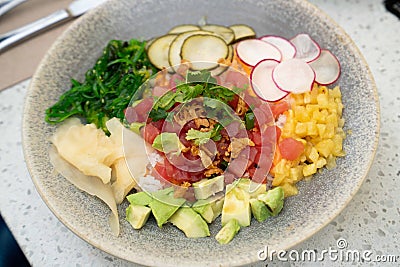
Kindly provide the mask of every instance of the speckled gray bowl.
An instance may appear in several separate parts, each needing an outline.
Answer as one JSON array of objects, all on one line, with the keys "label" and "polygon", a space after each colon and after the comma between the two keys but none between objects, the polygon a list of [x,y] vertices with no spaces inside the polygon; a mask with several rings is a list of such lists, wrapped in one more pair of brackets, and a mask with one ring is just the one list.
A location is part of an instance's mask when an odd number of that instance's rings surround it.
[{"label": "speckled gray bowl", "polygon": [[[57,41],[42,62],[32,80],[26,100],[23,123],[23,138],[26,161],[37,189],[48,206],[69,229],[94,246],[118,257],[145,265],[184,266],[226,266],[258,263],[257,252],[267,246],[271,249],[287,249],[307,239],[331,221],[346,206],[362,183],[368,171],[376,150],[379,130],[379,112],[378,99],[374,81],[365,61],[352,41],[341,28],[319,10],[305,1],[269,0],[235,0],[213,1],[177,0],[155,1],[113,0],[79,19]],[[152,219],[139,231],[133,230],[124,219],[125,204],[120,206],[121,235],[117,238],[112,235],[107,222],[109,211],[101,201],[78,190],[61,176],[54,175],[48,156],[49,139],[55,128],[44,123],[44,111],[57,100],[60,94],[70,88],[70,77],[82,79],[86,69],[92,66],[105,44],[111,39],[147,38],[163,34],[174,25],[185,23],[197,23],[203,16],[207,16],[208,22],[227,25],[241,23],[253,26],[259,35],[274,34],[290,37],[298,33],[307,32],[324,47],[332,50],[342,64],[342,75],[338,82],[342,89],[345,108],[346,129],[352,131],[345,141],[344,146],[347,156],[338,160],[338,167],[330,171],[325,170],[310,182],[301,182],[299,195],[288,199],[281,215],[262,223],[253,222],[251,226],[243,229],[231,243],[223,246],[218,244],[213,237],[220,227],[216,222],[210,227],[212,238],[188,239],[178,230],[169,224],[159,229]]]}]

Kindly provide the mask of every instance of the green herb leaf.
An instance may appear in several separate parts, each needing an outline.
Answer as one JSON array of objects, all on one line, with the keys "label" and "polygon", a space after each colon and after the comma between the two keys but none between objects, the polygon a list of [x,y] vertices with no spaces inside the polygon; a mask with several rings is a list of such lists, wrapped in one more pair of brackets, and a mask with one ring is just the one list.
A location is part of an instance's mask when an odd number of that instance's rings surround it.
[{"label": "green herb leaf", "polygon": [[194,140],[195,145],[201,145],[206,143],[211,139],[215,141],[219,141],[222,137],[220,133],[220,132],[223,128],[221,124],[216,124],[212,130],[204,132],[198,130],[192,129],[188,130],[187,134],[186,135],[186,140]]},{"label": "green herb leaf", "polygon": [[254,113],[252,112],[247,112],[245,115],[245,125],[247,130],[250,130],[254,128],[255,118]]}]

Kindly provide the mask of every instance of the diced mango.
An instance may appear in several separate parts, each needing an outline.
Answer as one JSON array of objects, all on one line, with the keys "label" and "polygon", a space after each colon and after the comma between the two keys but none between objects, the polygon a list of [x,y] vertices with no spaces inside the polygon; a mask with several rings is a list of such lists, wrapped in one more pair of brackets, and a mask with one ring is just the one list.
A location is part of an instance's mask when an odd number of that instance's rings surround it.
[{"label": "diced mango", "polygon": [[313,146],[310,150],[309,154],[307,156],[309,160],[313,162],[317,162],[318,158],[319,160],[319,155],[317,149],[314,147]]},{"label": "diced mango", "polygon": [[307,127],[307,135],[312,136],[317,136],[318,134],[318,129],[315,122],[314,121],[310,121],[306,123]]},{"label": "diced mango", "polygon": [[303,166],[299,165],[298,166],[290,168],[290,176],[289,176],[291,181],[295,183],[299,181],[304,177],[303,174]]},{"label": "diced mango", "polygon": [[306,110],[307,109],[303,106],[295,106],[294,109],[295,119],[300,122],[306,122],[310,121],[310,117]]},{"label": "diced mango", "polygon": [[329,98],[327,94],[319,94],[317,97],[317,101],[318,105],[322,108],[327,108],[329,105]]},{"label": "diced mango", "polygon": [[337,127],[338,125],[338,119],[336,114],[332,113],[333,114],[328,115],[326,119],[327,124],[330,123],[328,124],[333,124],[334,127]]},{"label": "diced mango", "polygon": [[338,86],[334,87],[330,92],[330,93],[334,98],[338,98],[341,99],[341,92]]},{"label": "diced mango", "polygon": [[316,164],[317,169],[324,167],[327,163],[326,159],[322,157],[318,158],[318,159],[315,164]]},{"label": "diced mango", "polygon": [[283,187],[282,188],[284,192],[284,196],[287,197],[291,196],[296,195],[298,194],[298,190],[296,186],[292,184],[288,183],[285,183],[279,186]]},{"label": "diced mango", "polygon": [[306,165],[303,168],[303,175],[305,176],[309,176],[315,174],[317,170],[316,164],[314,163]]},{"label": "diced mango", "polygon": [[303,94],[294,94],[292,95],[292,99],[293,99],[295,104],[300,105],[304,104],[304,101]]},{"label": "diced mango", "polygon": [[326,125],[324,124],[316,124],[316,128],[317,126],[319,136],[324,136],[325,134],[326,129]]},{"label": "diced mango", "polygon": [[341,99],[341,93],[338,86],[333,89],[329,89],[325,86],[314,84],[311,91],[301,94],[291,94],[291,109],[285,112],[286,117],[286,121],[282,129],[281,138],[291,137],[303,143],[305,148],[304,153],[294,161],[288,161],[281,158],[274,160],[274,167],[270,173],[274,175],[273,186],[283,186],[286,197],[297,193],[296,183],[303,179],[308,179],[320,169],[326,166],[328,169],[336,167],[336,157],[344,156],[343,145],[343,141],[346,135],[343,128],[345,122],[342,117],[343,105]]},{"label": "diced mango", "polygon": [[303,137],[307,135],[307,124],[305,123],[298,122],[295,127],[295,134],[301,137]]},{"label": "diced mango", "polygon": [[315,148],[316,148],[319,153],[320,154],[325,157],[328,157],[332,152],[334,148],[334,142],[330,139],[325,139],[316,144]]},{"label": "diced mango", "polygon": [[333,137],[335,133],[335,128],[334,124],[330,123],[327,123],[326,125],[326,129],[324,135],[321,137],[328,139]]},{"label": "diced mango", "polygon": [[332,156],[334,155],[330,155],[325,159],[327,160],[327,164],[326,165],[327,169],[332,169],[336,167],[337,166],[336,163],[336,157]]}]

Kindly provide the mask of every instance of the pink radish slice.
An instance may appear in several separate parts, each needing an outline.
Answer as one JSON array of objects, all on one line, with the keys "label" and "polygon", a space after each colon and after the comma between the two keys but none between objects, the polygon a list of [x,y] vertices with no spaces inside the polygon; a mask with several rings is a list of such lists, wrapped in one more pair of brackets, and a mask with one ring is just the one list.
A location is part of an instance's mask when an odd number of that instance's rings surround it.
[{"label": "pink radish slice", "polygon": [[272,73],[272,77],[278,88],[282,90],[287,92],[298,93],[303,93],[311,90],[313,83],[315,79],[315,74],[312,68],[306,62],[301,59],[293,58],[282,62],[274,68]]},{"label": "pink radish slice", "polygon": [[272,78],[272,74],[273,70],[279,63],[278,61],[266,59],[259,62],[253,69],[250,76],[252,88],[257,95],[262,99],[270,102],[274,102],[280,100],[285,97],[288,93],[281,90],[277,87]]},{"label": "pink radish slice", "polygon": [[311,67],[314,71],[316,76],[315,79],[316,82],[322,85],[328,85],[333,83],[339,78],[341,70],[339,60],[328,50],[322,49],[319,57],[315,60],[309,63]]},{"label": "pink radish slice", "polygon": [[310,62],[314,60],[320,55],[321,51],[320,46],[307,34],[302,33],[304,34],[299,34],[290,40],[291,43],[295,46],[296,50],[296,55],[295,57],[303,60],[306,62]]},{"label": "pink radish slice", "polygon": [[288,40],[282,37],[270,35],[269,36],[265,36],[260,38],[260,40],[264,41],[273,45],[277,47],[280,51],[282,55],[282,61],[287,59],[294,58],[296,53],[296,49],[294,45]]},{"label": "pink radish slice", "polygon": [[256,39],[250,39],[239,42],[236,48],[237,55],[244,63],[251,66],[255,66],[259,62],[264,59],[271,59],[275,60],[280,61],[282,56],[278,48],[266,42]]}]

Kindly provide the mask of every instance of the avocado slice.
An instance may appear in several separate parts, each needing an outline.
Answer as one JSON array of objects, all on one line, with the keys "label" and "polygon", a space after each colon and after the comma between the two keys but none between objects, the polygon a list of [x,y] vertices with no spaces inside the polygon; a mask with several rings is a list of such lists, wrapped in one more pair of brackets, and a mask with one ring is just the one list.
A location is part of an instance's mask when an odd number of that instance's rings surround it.
[{"label": "avocado slice", "polygon": [[[218,208],[216,208],[216,203],[222,199],[224,198],[224,196],[222,192],[219,193],[206,199],[201,199],[196,201],[192,206],[193,210],[200,214],[207,223],[211,223],[216,217],[218,217],[221,212],[222,208],[222,204],[219,211],[218,212]],[[215,213],[219,213],[216,216]],[[216,209],[214,210],[215,207]]]},{"label": "avocado slice", "polygon": [[196,238],[210,236],[209,227],[205,220],[195,211],[191,208],[186,206],[178,209],[169,219],[170,222],[184,232],[187,237],[192,238]]},{"label": "avocado slice", "polygon": [[174,189],[175,188],[171,187],[166,189],[160,190],[152,193],[153,200],[149,204],[150,207],[159,227],[166,223],[171,216],[187,201],[183,198],[175,198],[173,195]]},{"label": "avocado slice", "polygon": [[131,194],[126,197],[129,202],[134,205],[139,205],[146,206],[150,204],[150,203],[153,199],[151,195],[143,191],[142,192],[138,192],[133,194]]},{"label": "avocado slice", "polygon": [[257,199],[250,199],[250,204],[252,213],[255,218],[258,222],[262,222],[266,220],[268,217],[272,216],[272,214],[268,209],[264,202],[261,201]]},{"label": "avocado slice", "polygon": [[249,193],[234,184],[231,184],[226,187],[226,191],[225,198],[222,211],[222,216],[221,221],[223,226],[228,223],[232,219],[236,219],[241,226],[249,226],[250,224],[251,218],[250,197]]},{"label": "avocado slice", "polygon": [[203,179],[199,181],[192,184],[194,191],[196,199],[206,199],[215,194],[224,190],[224,176],[222,175],[209,179]]},{"label": "avocado slice", "polygon": [[257,198],[258,200],[263,201],[268,208],[271,212],[273,216],[275,216],[282,210],[284,202],[284,192],[282,188],[283,187],[276,187],[262,194],[260,194]]},{"label": "avocado slice", "polygon": [[212,221],[213,221],[218,217],[221,215],[223,207],[224,201],[224,197],[212,203],[211,206],[213,210],[214,214]]},{"label": "avocado slice", "polygon": [[151,210],[151,209],[145,206],[139,205],[132,205],[132,204],[127,207],[126,212],[126,219],[131,225],[134,229],[139,229],[143,227],[143,226],[147,221],[149,217]]},{"label": "avocado slice", "polygon": [[235,219],[231,219],[225,224],[217,234],[215,237],[217,241],[221,244],[226,244],[230,242],[233,238],[239,231],[240,230],[240,226],[237,220]]},{"label": "avocado slice", "polygon": [[192,207],[194,211],[195,211],[202,216],[202,217],[207,223],[211,223],[214,216],[214,213],[210,203],[206,200],[199,200],[195,202]]}]

